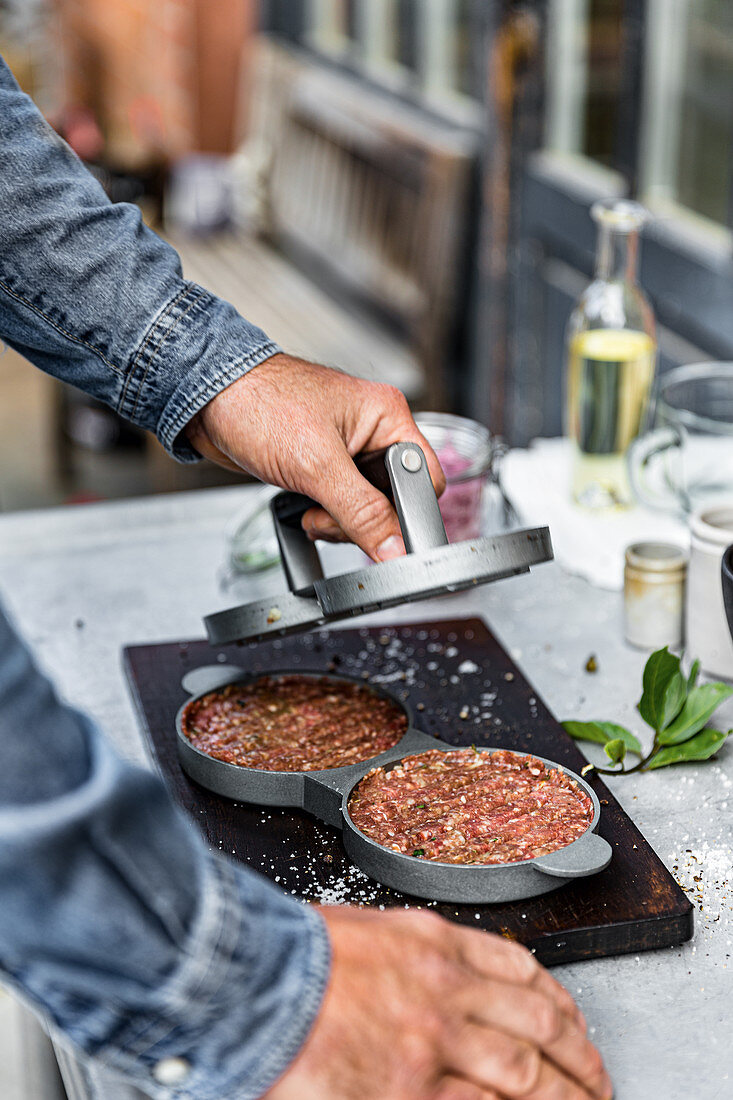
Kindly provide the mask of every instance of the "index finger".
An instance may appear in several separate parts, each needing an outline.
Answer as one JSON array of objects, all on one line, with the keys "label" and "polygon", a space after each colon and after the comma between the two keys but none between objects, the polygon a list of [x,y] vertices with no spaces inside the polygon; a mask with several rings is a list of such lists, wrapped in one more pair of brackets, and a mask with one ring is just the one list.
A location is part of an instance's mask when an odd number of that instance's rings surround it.
[{"label": "index finger", "polygon": [[[355,465],[359,456],[379,451],[397,442],[417,443],[423,451],[435,492],[438,496],[445,490],[445,476],[433,449],[414,423],[408,413],[409,422],[408,430],[402,430],[392,427],[385,434],[385,429],[380,427],[373,432],[367,445],[360,451],[349,455]],[[321,506],[316,506],[307,510],[302,517],[302,526],[310,540],[347,541],[362,542],[343,523],[339,523],[332,512]],[[390,515],[395,533],[401,526],[390,498],[386,497],[384,516]],[[405,553],[404,546],[400,540],[400,550],[395,549],[391,556]],[[346,468],[340,480],[344,486],[349,480]],[[380,445],[378,441],[389,438],[389,442]],[[364,494],[364,502],[371,498],[372,494],[368,497]]]}]

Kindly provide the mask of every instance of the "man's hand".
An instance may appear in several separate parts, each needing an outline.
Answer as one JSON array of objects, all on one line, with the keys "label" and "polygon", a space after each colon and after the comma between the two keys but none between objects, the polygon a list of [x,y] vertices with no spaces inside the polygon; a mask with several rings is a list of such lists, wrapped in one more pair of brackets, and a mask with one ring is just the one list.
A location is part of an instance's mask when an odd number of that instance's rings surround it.
[{"label": "man's hand", "polygon": [[378,450],[400,440],[415,441],[424,450],[435,489],[441,493],[446,482],[435,454],[414,423],[404,396],[391,386],[359,380],[340,372],[280,354],[269,358],[216,396],[191,422],[186,429],[191,444],[204,456],[232,470],[242,469],[271,484],[300,492],[318,501],[324,507],[307,511],[302,523],[310,538],[344,539],[357,543],[373,560],[385,560],[404,553],[397,516],[387,499],[359,474],[351,457],[363,451]]},{"label": "man's hand", "polygon": [[400,911],[377,913],[343,907],[322,908],[332,943],[332,972],[323,1005],[304,1047],[283,1077],[267,1092],[265,1100],[544,1100],[610,1100],[612,1088],[598,1052],[585,1036],[585,1024],[569,993],[520,946],[493,935],[454,925],[432,914]]}]

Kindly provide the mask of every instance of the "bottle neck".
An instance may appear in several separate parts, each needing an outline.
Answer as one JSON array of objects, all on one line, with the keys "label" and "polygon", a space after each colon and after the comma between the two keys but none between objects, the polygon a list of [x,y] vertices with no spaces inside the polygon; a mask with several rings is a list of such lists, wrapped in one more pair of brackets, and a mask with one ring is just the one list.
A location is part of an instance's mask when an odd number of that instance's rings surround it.
[{"label": "bottle neck", "polygon": [[602,224],[599,228],[595,273],[596,278],[608,281],[625,281],[632,284],[637,282],[638,250],[638,231],[620,230]]}]

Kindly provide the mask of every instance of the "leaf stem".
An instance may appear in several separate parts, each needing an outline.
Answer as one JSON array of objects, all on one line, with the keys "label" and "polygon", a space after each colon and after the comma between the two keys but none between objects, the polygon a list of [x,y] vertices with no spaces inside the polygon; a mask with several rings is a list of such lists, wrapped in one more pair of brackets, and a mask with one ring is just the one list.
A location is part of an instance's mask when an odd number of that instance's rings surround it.
[{"label": "leaf stem", "polygon": [[660,731],[656,731],[653,744],[648,754],[640,759],[636,764],[629,768],[622,765],[620,769],[615,769],[603,768],[593,765],[593,770],[598,774],[611,776],[626,775],[643,770],[654,756],[661,746],[658,739]]}]

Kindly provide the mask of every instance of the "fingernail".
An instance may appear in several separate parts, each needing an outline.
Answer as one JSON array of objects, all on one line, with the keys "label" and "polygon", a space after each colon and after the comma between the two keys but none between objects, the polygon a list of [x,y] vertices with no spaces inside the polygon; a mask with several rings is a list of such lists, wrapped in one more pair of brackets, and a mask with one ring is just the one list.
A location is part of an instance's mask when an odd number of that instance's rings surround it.
[{"label": "fingernail", "polygon": [[403,540],[400,536],[392,535],[383,541],[377,548],[376,554],[379,561],[385,561],[404,556],[406,552]]}]

